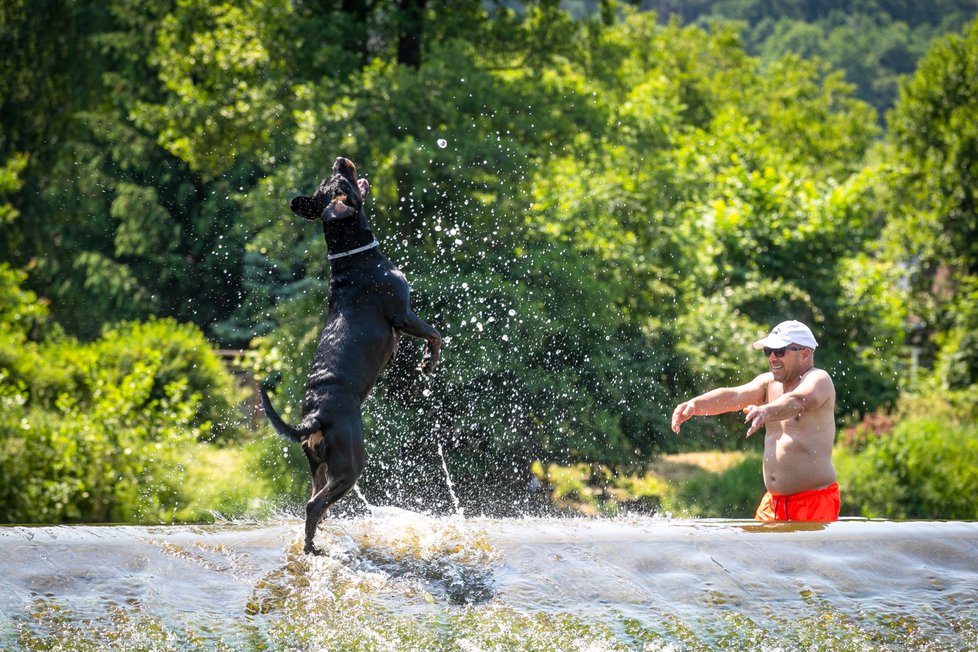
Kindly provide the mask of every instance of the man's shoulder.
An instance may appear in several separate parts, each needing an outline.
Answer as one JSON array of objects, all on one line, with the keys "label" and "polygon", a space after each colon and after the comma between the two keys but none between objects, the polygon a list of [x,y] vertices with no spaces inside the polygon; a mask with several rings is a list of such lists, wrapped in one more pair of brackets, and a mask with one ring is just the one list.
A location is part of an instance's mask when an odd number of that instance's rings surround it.
[{"label": "man's shoulder", "polygon": [[814,367],[804,374],[808,377],[817,382],[821,382],[825,381],[832,382],[830,374],[826,370]]},{"label": "man's shoulder", "polygon": [[828,372],[823,369],[817,368],[813,368],[806,373],[804,382],[810,389],[807,390],[820,399],[820,404],[834,406],[835,392],[834,384]]},{"label": "man's shoulder", "polygon": [[757,386],[763,386],[765,387],[769,385],[774,381],[774,377],[772,372],[768,371],[760,374],[756,376],[753,380],[749,381],[748,385]]}]

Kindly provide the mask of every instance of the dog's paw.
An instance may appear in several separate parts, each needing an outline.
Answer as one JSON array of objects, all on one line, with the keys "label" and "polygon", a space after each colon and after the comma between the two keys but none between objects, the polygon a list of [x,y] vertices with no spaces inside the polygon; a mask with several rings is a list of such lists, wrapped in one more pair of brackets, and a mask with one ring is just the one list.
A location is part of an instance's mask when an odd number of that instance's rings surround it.
[{"label": "dog's paw", "polygon": [[441,341],[440,337],[435,336],[428,339],[425,351],[419,370],[424,375],[431,374],[437,366],[440,359]]},{"label": "dog's paw", "polygon": [[419,368],[419,370],[422,375],[429,375],[433,373],[438,363],[437,357],[427,355],[423,358]]}]

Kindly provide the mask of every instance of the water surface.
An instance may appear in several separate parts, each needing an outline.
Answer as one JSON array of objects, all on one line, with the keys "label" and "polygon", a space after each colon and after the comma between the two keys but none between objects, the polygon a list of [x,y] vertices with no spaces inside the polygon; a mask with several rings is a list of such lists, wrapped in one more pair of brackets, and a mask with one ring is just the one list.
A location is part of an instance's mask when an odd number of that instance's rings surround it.
[{"label": "water surface", "polygon": [[327,553],[319,558],[301,554],[301,521],[203,526],[77,526],[0,528],[0,644],[4,649],[125,650],[827,650],[978,650],[978,523],[849,521],[820,525],[645,518],[599,519],[523,519],[437,518],[394,509],[380,509],[369,517],[326,521],[316,539]]}]

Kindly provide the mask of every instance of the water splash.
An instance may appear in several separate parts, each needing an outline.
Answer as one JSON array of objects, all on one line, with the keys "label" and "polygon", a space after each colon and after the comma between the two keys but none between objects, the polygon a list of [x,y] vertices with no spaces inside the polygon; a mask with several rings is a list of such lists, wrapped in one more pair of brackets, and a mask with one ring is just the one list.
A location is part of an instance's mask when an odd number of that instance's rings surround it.
[{"label": "water splash", "polygon": [[798,649],[826,652],[840,650],[944,651],[978,648],[978,573],[973,565],[978,523],[840,522],[814,528],[747,523],[653,519],[483,519],[441,518],[380,506],[368,517],[325,521],[317,538],[328,554],[316,558],[302,553],[301,522],[197,527],[94,527],[0,528],[0,648],[34,650],[265,650],[326,649],[422,650],[648,650],[727,649],[745,652]]},{"label": "water splash", "polygon": [[460,504],[460,502],[454,490],[454,484],[448,469],[446,460],[441,442],[437,441],[437,447],[438,453],[445,476],[447,487],[455,508],[455,513],[459,516],[463,516],[463,509]]}]

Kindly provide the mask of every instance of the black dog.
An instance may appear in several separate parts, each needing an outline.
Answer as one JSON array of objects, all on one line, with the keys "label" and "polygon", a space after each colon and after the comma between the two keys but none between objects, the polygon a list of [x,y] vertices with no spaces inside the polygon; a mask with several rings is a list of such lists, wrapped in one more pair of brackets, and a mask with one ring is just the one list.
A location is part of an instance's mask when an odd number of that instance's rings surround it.
[{"label": "black dog", "polygon": [[290,203],[291,211],[310,221],[322,219],[331,270],[328,305],[324,328],[308,377],[302,408],[302,421],[296,426],[287,425],[272,407],[263,386],[261,393],[263,408],[275,429],[285,438],[302,444],[312,472],[312,496],[306,506],[304,552],[321,554],[312,542],[323,512],[353,488],[365,465],[364,438],[361,408],[379,375],[396,353],[399,332],[427,340],[421,371],[426,374],[432,372],[439,361],[441,338],[437,331],[414,314],[409,305],[409,284],[395,265],[381,253],[367,222],[362,200],[369,187],[365,179],[357,180],[354,162],[339,156],[333,166],[333,175],[322,182],[313,197],[298,196]]}]

